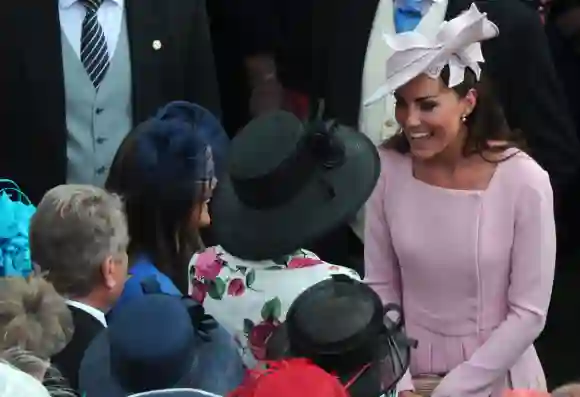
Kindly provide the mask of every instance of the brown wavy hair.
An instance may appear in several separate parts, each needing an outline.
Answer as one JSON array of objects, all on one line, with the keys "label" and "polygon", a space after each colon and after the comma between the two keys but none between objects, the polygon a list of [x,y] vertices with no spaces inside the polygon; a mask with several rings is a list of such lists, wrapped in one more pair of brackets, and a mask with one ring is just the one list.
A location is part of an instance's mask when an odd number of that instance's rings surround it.
[{"label": "brown wavy hair", "polygon": [[37,357],[46,360],[62,350],[71,339],[74,329],[71,313],[64,300],[55,290],[52,284],[37,276],[28,279],[17,277],[0,278],[0,349],[4,350],[17,347],[29,351]]},{"label": "brown wavy hair", "polygon": [[[499,154],[510,148],[526,149],[521,131],[510,129],[502,108],[495,98],[491,82],[482,74],[479,82],[472,70],[466,68],[463,82],[452,88],[460,98],[465,97],[472,88],[477,91],[477,102],[472,112],[466,119],[465,124],[467,128],[467,133],[463,148],[463,156],[468,157],[475,155],[479,155],[487,161],[495,161],[486,156],[486,154]],[[390,149],[406,155],[410,150],[410,145],[401,128],[398,133],[384,142],[381,147],[385,149]],[[449,69],[447,65],[441,72],[441,78],[447,86],[449,81]]]}]

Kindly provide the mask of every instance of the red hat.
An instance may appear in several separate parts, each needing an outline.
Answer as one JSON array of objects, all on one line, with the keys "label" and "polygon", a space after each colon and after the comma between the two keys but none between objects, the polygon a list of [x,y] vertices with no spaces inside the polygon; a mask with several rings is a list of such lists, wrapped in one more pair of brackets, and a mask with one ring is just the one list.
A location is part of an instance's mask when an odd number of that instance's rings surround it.
[{"label": "red hat", "polygon": [[336,377],[330,374],[306,359],[296,358],[283,361],[273,362],[266,362],[267,370],[252,371],[242,385],[228,395],[228,397],[294,397],[298,394],[302,397],[349,397],[349,393]]}]

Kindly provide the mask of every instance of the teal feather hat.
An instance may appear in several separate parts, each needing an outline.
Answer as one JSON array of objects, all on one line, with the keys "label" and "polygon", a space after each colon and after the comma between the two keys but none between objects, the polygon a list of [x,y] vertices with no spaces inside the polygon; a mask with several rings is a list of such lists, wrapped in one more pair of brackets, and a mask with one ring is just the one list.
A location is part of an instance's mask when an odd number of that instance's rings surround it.
[{"label": "teal feather hat", "polygon": [[0,179],[0,276],[4,277],[9,276],[13,277],[18,276],[26,277],[32,272],[33,268],[30,255],[29,242],[29,227],[31,219],[36,210],[28,198],[13,181],[6,179]]}]

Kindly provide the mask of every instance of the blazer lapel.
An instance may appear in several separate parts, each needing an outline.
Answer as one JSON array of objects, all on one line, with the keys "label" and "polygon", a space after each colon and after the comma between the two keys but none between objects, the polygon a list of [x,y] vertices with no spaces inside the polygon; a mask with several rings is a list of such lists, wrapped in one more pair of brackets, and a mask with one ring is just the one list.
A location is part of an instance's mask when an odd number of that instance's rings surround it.
[{"label": "blazer lapel", "polygon": [[130,46],[130,51],[132,78],[134,125],[151,116],[151,101],[162,96],[160,81],[164,79],[162,64],[164,54],[170,44],[171,39],[169,30],[171,26],[170,13],[171,4],[163,0],[126,0],[126,12],[128,35]]}]

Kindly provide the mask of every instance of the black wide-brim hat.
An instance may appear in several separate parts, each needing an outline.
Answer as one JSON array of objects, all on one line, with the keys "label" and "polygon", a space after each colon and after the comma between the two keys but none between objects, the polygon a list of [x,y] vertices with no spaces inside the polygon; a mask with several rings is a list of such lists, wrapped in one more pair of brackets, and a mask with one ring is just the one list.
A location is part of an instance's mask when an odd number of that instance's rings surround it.
[{"label": "black wide-brim hat", "polygon": [[227,172],[220,180],[213,200],[212,213],[213,228],[217,240],[230,254],[248,260],[266,260],[289,254],[321,237],[355,216],[356,212],[363,206],[375,187],[380,171],[380,162],[376,147],[365,135],[353,129],[331,122],[316,121],[305,124],[289,112],[277,111],[251,121],[231,142]]},{"label": "black wide-brim hat", "polygon": [[367,285],[344,275],[338,275],[313,285],[297,297],[288,310],[283,329],[273,336],[268,343],[268,355],[270,359],[280,359],[284,357],[306,357],[329,372],[336,374],[347,388],[352,397],[379,395],[392,391],[408,369],[410,362],[411,349],[416,346],[416,341],[408,338],[404,332],[404,318],[400,307],[394,303],[383,306],[377,294]]}]

